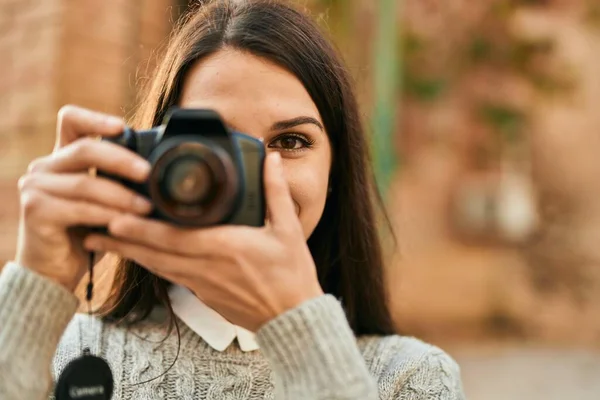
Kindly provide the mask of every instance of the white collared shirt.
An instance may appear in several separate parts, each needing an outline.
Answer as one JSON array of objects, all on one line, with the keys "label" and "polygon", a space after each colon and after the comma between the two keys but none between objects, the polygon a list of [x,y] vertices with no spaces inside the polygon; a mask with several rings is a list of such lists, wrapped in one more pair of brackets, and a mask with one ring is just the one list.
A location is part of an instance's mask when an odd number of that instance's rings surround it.
[{"label": "white collared shirt", "polygon": [[169,290],[169,296],[174,313],[178,317],[191,329],[203,339],[209,346],[218,351],[224,351],[237,338],[241,350],[245,352],[257,350],[259,348],[253,333],[230,322],[214,310],[209,307],[194,295],[189,289],[174,284]]}]

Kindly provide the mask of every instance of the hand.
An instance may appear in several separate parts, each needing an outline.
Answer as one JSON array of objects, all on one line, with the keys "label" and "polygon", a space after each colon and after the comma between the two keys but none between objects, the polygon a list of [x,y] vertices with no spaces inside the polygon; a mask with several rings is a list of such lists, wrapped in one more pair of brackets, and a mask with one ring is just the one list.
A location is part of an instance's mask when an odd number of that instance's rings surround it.
[{"label": "hand", "polygon": [[80,226],[106,226],[115,217],[125,212],[142,214],[150,211],[151,205],[123,186],[103,178],[94,178],[88,173],[91,167],[135,181],[145,180],[150,168],[148,162],[129,150],[113,144],[92,139],[93,136],[115,136],[123,131],[124,124],[121,119],[73,106],[62,107],[58,115],[56,144],[52,154],[38,159],[31,163],[26,174],[19,180],[20,200],[20,220],[17,251],[15,261],[21,265],[56,281],[72,291],[86,271],[87,260],[83,242]]},{"label": "hand", "polygon": [[323,294],[318,281],[315,265],[305,240],[282,169],[279,152],[267,156],[264,181],[270,221],[262,228],[229,225],[197,229],[182,229],[162,222],[145,219],[130,215],[114,218],[109,225],[111,237],[100,235],[90,235],[85,241],[85,247],[91,250],[114,252],[134,261],[167,280],[190,289],[204,302],[233,323],[256,332],[264,323],[307,300]]}]

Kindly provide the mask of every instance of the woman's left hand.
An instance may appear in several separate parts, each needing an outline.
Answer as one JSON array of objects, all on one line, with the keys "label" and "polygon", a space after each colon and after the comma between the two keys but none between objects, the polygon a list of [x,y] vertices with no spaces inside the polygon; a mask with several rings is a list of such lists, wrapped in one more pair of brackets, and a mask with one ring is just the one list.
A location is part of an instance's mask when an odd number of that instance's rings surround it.
[{"label": "woman's left hand", "polygon": [[87,237],[84,244],[88,250],[113,252],[132,260],[165,279],[188,288],[205,303],[233,323],[255,332],[264,324],[282,313],[299,305],[305,301],[323,294],[318,281],[315,265],[307,245],[284,175],[279,153],[271,153],[266,159],[264,182],[269,218],[268,224],[262,228],[228,225],[196,229],[184,229],[155,220],[146,219],[131,215],[116,217],[108,226],[111,236],[93,235]]}]

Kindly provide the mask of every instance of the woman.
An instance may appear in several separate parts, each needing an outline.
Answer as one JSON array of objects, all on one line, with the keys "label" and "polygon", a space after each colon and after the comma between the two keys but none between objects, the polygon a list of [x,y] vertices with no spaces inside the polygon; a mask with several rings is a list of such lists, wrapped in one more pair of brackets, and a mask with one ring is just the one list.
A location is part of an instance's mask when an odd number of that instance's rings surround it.
[{"label": "woman", "polygon": [[[393,335],[383,282],[382,257],[377,236],[373,182],[358,110],[346,70],[315,24],[299,12],[275,1],[212,2],[193,11],[176,33],[132,125],[142,129],[160,124],[170,106],[215,109],[231,128],[262,139],[268,152],[264,174],[267,215],[266,227],[219,226],[200,229],[184,229],[144,217],[151,209],[150,203],[114,181],[89,176],[89,167],[139,182],[146,180],[151,166],[139,156],[113,144],[90,139],[95,136],[116,136],[125,126],[120,119],[69,105],[59,113],[55,152],[34,162],[20,182],[22,211],[17,254],[0,275],[0,398],[5,399],[44,399],[52,391],[52,382],[85,345],[108,361],[115,379],[114,399],[146,398],[409,399],[463,399],[458,366],[443,351],[414,339]],[[94,318],[74,316],[79,302],[72,292],[86,272],[86,251],[109,252],[122,256],[110,299]],[[73,226],[107,226],[111,236],[84,234]]]}]

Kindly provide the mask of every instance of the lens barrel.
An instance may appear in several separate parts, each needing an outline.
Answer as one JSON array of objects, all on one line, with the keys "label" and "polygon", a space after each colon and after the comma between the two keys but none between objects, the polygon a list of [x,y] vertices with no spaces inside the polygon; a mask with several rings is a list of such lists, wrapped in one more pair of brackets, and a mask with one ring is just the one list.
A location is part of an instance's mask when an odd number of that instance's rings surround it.
[{"label": "lens barrel", "polygon": [[220,147],[196,140],[187,140],[181,137],[175,137],[159,144],[150,157],[152,168],[148,182],[148,191],[157,211],[169,220],[184,225],[200,226],[217,224],[229,215],[235,204],[239,190],[239,177],[231,156]]}]

